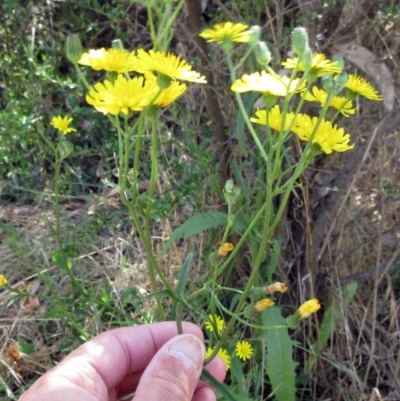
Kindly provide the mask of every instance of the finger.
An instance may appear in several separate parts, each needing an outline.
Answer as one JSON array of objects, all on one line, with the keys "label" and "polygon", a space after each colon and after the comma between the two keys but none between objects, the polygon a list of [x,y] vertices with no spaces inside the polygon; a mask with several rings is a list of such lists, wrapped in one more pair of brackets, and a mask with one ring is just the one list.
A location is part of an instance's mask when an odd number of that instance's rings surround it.
[{"label": "finger", "polygon": [[197,391],[196,391],[192,399],[192,401],[215,401],[216,399],[216,397],[214,393],[211,389],[207,387],[204,387]]},{"label": "finger", "polygon": [[[121,382],[116,390],[115,398],[117,399],[125,396],[135,391],[140,380],[144,370],[141,370],[125,377]],[[223,381],[226,375],[226,366],[224,362],[220,357],[216,357],[204,368],[220,382],[224,382]],[[205,387],[212,388],[210,385],[202,381],[199,381],[196,388],[196,395],[198,390]]]},{"label": "finger", "polygon": [[142,375],[135,394],[134,401],[161,400],[165,400],[188,401],[192,400],[203,366],[204,361],[205,349],[203,342],[196,336],[188,334],[184,334],[176,337],[167,342],[156,354]]},{"label": "finger", "polygon": [[[25,394],[24,400],[47,399],[51,400],[66,399],[58,390],[65,385],[74,388],[75,399],[87,399],[106,400],[115,396],[115,388],[126,376],[143,371],[156,353],[167,341],[177,335],[176,322],[164,322],[154,324],[116,329],[100,334],[73,352],[58,365],[40,378]],[[183,332],[192,334],[203,341],[203,334],[199,326],[183,321]]]}]

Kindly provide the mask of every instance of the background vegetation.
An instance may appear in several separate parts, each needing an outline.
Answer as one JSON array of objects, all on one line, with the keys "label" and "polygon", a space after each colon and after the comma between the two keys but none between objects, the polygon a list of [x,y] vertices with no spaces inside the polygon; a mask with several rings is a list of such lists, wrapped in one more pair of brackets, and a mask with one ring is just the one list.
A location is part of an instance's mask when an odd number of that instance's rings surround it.
[{"label": "background vegetation", "polygon": [[[15,400],[35,379],[83,341],[81,333],[64,315],[70,313],[83,331],[94,335],[109,328],[154,321],[155,301],[145,297],[151,291],[144,251],[117,193],[108,183],[116,183],[117,138],[114,129],[85,103],[84,91],[64,53],[65,37],[78,32],[85,48],[109,47],[112,40],[119,37],[127,48],[151,48],[154,40],[148,15],[156,27],[163,24],[163,10],[177,6],[173,1],[88,0],[63,2],[4,0],[0,16],[0,269],[20,296],[4,290],[0,292],[0,396]],[[300,180],[276,234],[276,249],[261,271],[266,275],[272,265],[276,272],[274,279],[287,283],[290,291],[280,297],[279,303],[290,315],[302,301],[316,295],[321,301],[323,310],[293,332],[292,339],[298,342],[294,358],[298,363],[298,400],[400,400],[399,310],[400,304],[399,238],[400,174],[399,108],[390,98],[399,84],[400,8],[395,1],[328,1],[324,2],[215,0],[189,3],[200,4],[202,28],[227,19],[259,26],[274,55],[274,67],[287,57],[293,27],[306,26],[314,49],[329,54],[340,52],[345,56],[347,70],[366,76],[385,97],[384,105],[360,101],[357,117],[346,128],[357,145],[355,151],[318,158]],[[224,181],[231,177],[241,188],[249,188],[249,211],[257,184],[258,161],[235,106],[222,53],[212,46],[207,49],[211,63],[206,65],[196,38],[190,7],[184,7],[159,47],[167,47],[212,76],[213,101],[200,87],[194,87],[175,105],[163,113],[158,185],[163,196],[159,198],[151,229],[159,251],[173,230],[199,211],[225,209],[221,195]],[[69,136],[75,150],[63,165],[60,186],[64,250],[74,263],[74,277],[85,290],[78,294],[65,271],[59,269],[56,241],[50,228],[54,222],[54,159],[39,133],[52,140],[51,118],[59,113],[73,116],[78,132]],[[170,282],[177,280],[182,264],[189,252],[194,252],[189,292],[202,287],[207,259],[223,233],[216,229],[195,237],[183,238],[161,259],[162,267]],[[254,377],[251,362],[243,367],[243,377],[234,369],[236,391],[253,394],[256,399],[266,399],[272,390],[267,378]],[[251,270],[249,257],[243,252],[225,279],[225,285],[242,289]],[[148,182],[150,167],[142,162],[139,183],[145,189]],[[12,347],[17,341],[24,355],[20,361],[13,358]],[[206,300],[198,299],[198,308],[208,313]],[[245,155],[236,133],[244,132]],[[66,310],[58,306],[57,297],[66,305]],[[196,319],[188,311],[184,319]]]}]

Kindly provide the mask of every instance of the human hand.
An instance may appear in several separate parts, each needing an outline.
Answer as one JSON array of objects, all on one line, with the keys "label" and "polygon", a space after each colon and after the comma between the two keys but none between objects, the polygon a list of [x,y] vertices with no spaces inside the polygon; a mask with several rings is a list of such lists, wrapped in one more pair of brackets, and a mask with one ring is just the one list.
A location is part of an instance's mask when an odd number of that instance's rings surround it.
[{"label": "human hand", "polygon": [[[158,401],[163,400],[186,401],[215,401],[215,395],[209,386],[199,380],[203,365],[205,351],[203,343],[203,333],[199,327],[191,323],[183,322],[183,335],[177,336],[176,322],[164,322],[117,329],[102,333],[78,348],[65,358],[62,362],[38,379],[31,388],[22,395],[19,401],[114,401],[135,391],[134,401]],[[219,358],[215,358],[206,368],[219,381],[223,380],[226,372],[224,362]]]}]

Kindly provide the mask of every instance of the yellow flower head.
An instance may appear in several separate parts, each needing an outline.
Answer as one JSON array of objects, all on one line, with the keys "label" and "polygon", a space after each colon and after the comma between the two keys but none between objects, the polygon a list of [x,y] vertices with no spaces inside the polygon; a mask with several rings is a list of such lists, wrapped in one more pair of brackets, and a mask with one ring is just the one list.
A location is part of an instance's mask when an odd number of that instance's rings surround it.
[{"label": "yellow flower head", "polygon": [[[276,131],[280,131],[283,124],[283,116],[281,111],[279,105],[275,105],[270,111],[262,110],[257,110],[255,114],[257,118],[253,117],[250,118],[250,121],[263,125],[267,125],[271,128]],[[286,113],[285,122],[283,129],[283,131],[288,130],[292,122],[295,117],[294,113],[288,112],[290,113]]]},{"label": "yellow flower head", "polygon": [[307,318],[313,313],[317,312],[320,308],[321,306],[318,299],[314,298],[312,299],[307,301],[300,306],[297,313],[298,313],[301,319],[303,319]]},{"label": "yellow flower head", "polygon": [[191,82],[206,83],[206,79],[197,72],[192,70],[192,66],[187,63],[186,61],[171,53],[167,53],[160,51],[149,50],[148,52],[140,48],[137,52],[137,63],[135,67],[135,71],[143,73],[150,71],[157,75],[161,74],[168,77],[173,80],[189,81]]},{"label": "yellow flower head", "polygon": [[[329,107],[339,110],[343,115],[347,117],[351,114],[355,114],[356,108],[353,108],[352,101],[344,97],[338,96],[334,96],[330,102]],[[322,107],[324,107],[328,96],[327,92],[315,86],[312,89],[312,93],[308,92],[303,96],[305,100],[310,101],[315,101],[320,103]]]},{"label": "yellow flower head", "polygon": [[[160,93],[152,104],[161,107],[166,107],[175,101],[179,97],[187,90],[187,86],[176,81],[172,81],[169,86]],[[145,74],[146,86],[151,85],[157,87],[157,78],[152,72],[148,71]],[[157,89],[154,94],[154,96],[160,91]]]},{"label": "yellow flower head", "polygon": [[272,284],[267,286],[266,289],[266,293],[269,294],[273,294],[274,292],[278,292],[285,293],[288,289],[287,285],[283,284],[285,283],[276,282]]},{"label": "yellow flower head", "polygon": [[68,125],[72,122],[73,118],[65,116],[66,117],[56,116],[51,120],[50,124],[55,128],[64,134],[64,135],[70,132],[73,132],[77,130]]},{"label": "yellow flower head", "polygon": [[298,87],[299,79],[295,79],[290,82],[290,78],[286,76],[271,75],[264,70],[262,71],[244,75],[239,79],[235,81],[231,87],[232,91],[240,93],[251,91],[260,92],[264,94],[270,94],[276,96],[284,96],[289,93],[301,92],[305,87],[305,82]]},{"label": "yellow flower head", "polygon": [[[311,71],[314,71],[318,77],[322,77],[325,74],[329,74],[340,73],[342,70],[337,61],[334,62],[326,58],[325,54],[313,52],[312,57]],[[294,69],[297,65],[300,59],[296,58],[289,58],[285,61],[281,63],[283,67],[289,69]],[[305,71],[305,67],[300,64],[298,68],[299,71]]]},{"label": "yellow flower head", "polygon": [[[217,354],[224,362],[226,367],[226,370],[229,370],[231,365],[231,358],[228,353],[227,350],[220,348]],[[205,358],[207,358],[212,354],[213,350],[212,348],[207,348],[205,355]]]},{"label": "yellow flower head", "polygon": [[[333,151],[339,152],[343,152],[354,148],[355,145],[349,145],[350,135],[346,133],[343,128],[337,128],[337,125],[333,126],[331,122],[324,119],[322,119],[315,134],[314,135],[312,141],[313,144],[318,144],[324,153],[329,154]],[[309,141],[316,125],[318,121],[317,117],[312,118],[307,115],[299,115],[296,120],[295,124],[291,130],[296,133],[301,140],[305,141]]]},{"label": "yellow flower head", "polygon": [[126,79],[123,75],[119,74],[116,80],[113,82],[106,80],[104,82],[95,84],[90,90],[88,95],[86,97],[86,101],[98,111],[104,114],[108,114],[117,115],[121,113],[128,115],[130,110],[136,111],[140,111],[151,102],[151,97],[156,95],[157,91],[157,87],[153,85],[144,85],[143,77],[136,77],[132,79]]},{"label": "yellow flower head", "polygon": [[273,306],[276,303],[270,299],[266,298],[256,302],[256,304],[254,306],[255,310],[260,313],[262,312],[269,307]]},{"label": "yellow flower head", "polygon": [[0,274],[0,287],[1,287],[7,284],[8,282],[8,281],[4,275],[2,274]]},{"label": "yellow flower head", "polygon": [[225,323],[223,319],[220,316],[216,315],[209,314],[209,316],[210,320],[206,321],[205,324],[206,329],[210,331],[210,332],[214,332],[214,327],[216,327],[218,332],[219,333],[223,331],[225,327]]},{"label": "yellow flower head", "polygon": [[249,26],[241,23],[226,22],[217,24],[211,28],[207,28],[198,35],[202,37],[208,42],[222,43],[226,41],[234,42],[247,43],[251,39],[252,32],[248,30]]},{"label": "yellow flower head", "polygon": [[363,96],[371,100],[375,100],[380,101],[382,100],[382,96],[376,91],[368,81],[361,77],[349,73],[349,78],[345,86],[347,88],[352,92],[359,95]]},{"label": "yellow flower head", "polygon": [[218,250],[218,255],[222,256],[226,256],[228,252],[230,252],[234,249],[234,245],[230,243],[224,243]]},{"label": "yellow flower head", "polygon": [[130,52],[124,50],[111,48],[112,49],[106,49],[102,48],[97,50],[91,49],[88,53],[84,53],[78,63],[82,65],[86,65],[90,67],[95,70],[99,70],[112,71],[120,73],[126,73],[135,70],[137,60],[134,54]]},{"label": "yellow flower head", "polygon": [[236,343],[236,356],[245,361],[249,359],[250,359],[253,354],[253,349],[250,343],[246,341],[240,341]]}]

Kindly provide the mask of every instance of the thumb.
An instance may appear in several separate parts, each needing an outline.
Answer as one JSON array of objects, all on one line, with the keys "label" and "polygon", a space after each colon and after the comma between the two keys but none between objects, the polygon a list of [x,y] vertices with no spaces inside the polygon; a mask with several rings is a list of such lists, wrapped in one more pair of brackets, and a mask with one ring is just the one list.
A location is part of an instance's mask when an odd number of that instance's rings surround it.
[{"label": "thumb", "polygon": [[134,401],[163,400],[190,401],[192,398],[200,377],[203,366],[205,350],[203,343],[198,337],[190,334],[185,334],[174,337],[161,347],[143,373],[139,383],[135,394]]}]

